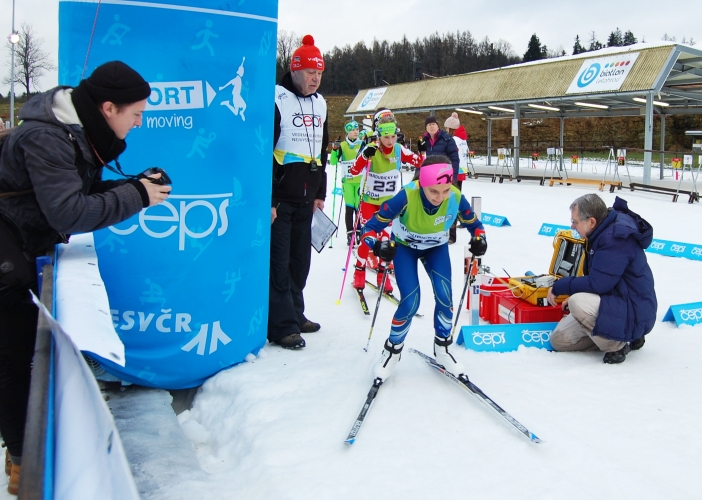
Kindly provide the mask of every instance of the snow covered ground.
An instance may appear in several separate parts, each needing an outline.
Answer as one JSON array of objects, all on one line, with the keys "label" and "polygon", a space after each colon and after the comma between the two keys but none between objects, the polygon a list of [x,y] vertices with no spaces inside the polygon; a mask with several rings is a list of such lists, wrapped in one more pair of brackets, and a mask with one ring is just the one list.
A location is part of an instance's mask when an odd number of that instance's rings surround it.
[{"label": "snow covered ground", "polygon": [[[632,353],[622,365],[604,365],[599,353],[553,353],[533,348],[502,354],[458,350],[475,383],[546,442],[533,445],[493,415],[476,400],[428,368],[416,355],[405,353],[392,378],[384,384],[355,445],[349,448],[343,442],[372,382],[371,367],[379,356],[395,308],[383,299],[368,354],[364,350],[371,320],[361,314],[355,295],[347,283],[341,305],[336,305],[347,248],[344,241],[334,240],[334,246],[315,256],[306,291],[307,315],[322,324],[322,331],[305,335],[308,347],[295,353],[268,345],[257,359],[218,374],[205,384],[186,420],[202,467],[211,474],[211,484],[202,498],[293,499],[361,498],[422,499],[427,497],[617,499],[699,498],[702,436],[697,427],[702,410],[702,369],[698,362],[702,349],[702,328],[679,328],[659,321],[642,350]],[[587,187],[541,186],[532,182],[495,184],[485,179],[464,182],[465,195],[482,197],[483,211],[509,217],[512,227],[487,227],[489,249],[484,262],[500,273],[546,272],[552,255],[551,238],[536,235],[542,222],[569,225],[569,202],[593,189]],[[655,238],[702,243],[701,206],[670,202],[667,196],[619,191],[632,207],[655,226]],[[670,304],[701,301],[702,262],[649,255],[659,298],[658,319],[662,318]],[[433,301],[428,280],[421,273],[424,296],[420,310],[426,317],[415,319],[406,345],[431,353]],[[455,302],[461,292],[463,248],[469,238],[465,230],[451,248]],[[610,206],[615,195],[604,191],[601,195]],[[373,309],[376,296],[370,289],[366,294]]]},{"label": "snow covered ground", "polygon": [[[599,353],[554,353],[527,347],[512,353],[478,353],[458,348],[458,355],[468,368],[471,379],[499,404],[546,442],[532,445],[472,397],[430,369],[415,355],[405,353],[392,377],[383,386],[353,447],[343,443],[372,383],[371,369],[387,336],[394,306],[383,299],[368,354],[364,351],[372,319],[362,314],[348,278],[341,305],[336,305],[347,251],[345,240],[335,239],[332,247],[315,254],[305,294],[308,318],[323,324],[320,332],[305,335],[307,348],[292,352],[270,345],[246,363],[219,373],[203,386],[191,411],[180,415],[181,426],[193,444],[200,465],[207,474],[184,474],[167,489],[147,498],[190,499],[422,499],[426,498],[537,499],[700,499],[702,433],[698,432],[702,406],[702,327],[682,327],[660,322],[670,304],[701,301],[702,262],[647,254],[656,280],[659,321],[642,350],[631,353],[622,365],[604,365]],[[537,235],[542,222],[568,225],[570,201],[595,189],[588,186],[539,186],[535,181],[492,183],[487,179],[465,181],[462,189],[467,197],[482,196],[482,211],[508,217],[512,227],[486,227],[489,247],[484,261],[497,275],[546,272],[552,256],[552,238]],[[600,193],[609,206],[617,193],[654,226],[654,238],[702,244],[701,204],[671,203],[670,197],[624,190],[614,194]],[[421,270],[423,300],[406,344],[431,354],[433,297],[427,277]],[[457,305],[463,281],[462,256],[469,234],[462,229],[457,244],[450,246],[453,268],[454,299]],[[372,311],[378,295],[368,289],[366,294]],[[332,196],[328,197],[327,211],[331,216]]]}]

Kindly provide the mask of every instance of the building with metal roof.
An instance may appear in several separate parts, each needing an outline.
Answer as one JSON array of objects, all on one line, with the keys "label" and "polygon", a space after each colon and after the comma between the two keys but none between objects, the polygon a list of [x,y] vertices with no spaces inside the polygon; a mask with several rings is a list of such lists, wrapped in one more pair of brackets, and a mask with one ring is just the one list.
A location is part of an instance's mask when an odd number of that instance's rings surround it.
[{"label": "building with metal roof", "polygon": [[492,120],[513,119],[515,173],[519,176],[519,119],[560,118],[560,144],[562,149],[565,118],[621,116],[645,116],[644,161],[644,184],[651,182],[651,160],[653,151],[653,115],[659,115],[662,121],[660,150],[664,150],[666,114],[702,114],[702,52],[692,47],[671,42],[660,42],[608,48],[576,55],[538,61],[478,72],[423,80],[377,88],[360,90],[346,111],[347,116],[371,113],[379,107],[387,107],[397,113],[426,112],[433,114],[438,110],[455,110],[483,115],[488,126],[488,164],[490,164]]}]

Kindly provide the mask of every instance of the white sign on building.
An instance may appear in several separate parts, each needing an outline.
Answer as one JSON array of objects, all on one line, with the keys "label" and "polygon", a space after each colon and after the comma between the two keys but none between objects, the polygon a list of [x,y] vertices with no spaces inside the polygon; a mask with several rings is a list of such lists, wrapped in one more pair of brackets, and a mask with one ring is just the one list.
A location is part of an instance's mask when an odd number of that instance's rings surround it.
[{"label": "white sign on building", "polygon": [[603,57],[590,59],[586,59],[565,93],[570,94],[595,92],[619,90],[632,68],[639,54],[640,53],[624,53],[607,57]]},{"label": "white sign on building", "polygon": [[383,88],[371,89],[367,91],[360,105],[356,109],[357,112],[375,111],[377,105],[387,90],[387,86]]}]

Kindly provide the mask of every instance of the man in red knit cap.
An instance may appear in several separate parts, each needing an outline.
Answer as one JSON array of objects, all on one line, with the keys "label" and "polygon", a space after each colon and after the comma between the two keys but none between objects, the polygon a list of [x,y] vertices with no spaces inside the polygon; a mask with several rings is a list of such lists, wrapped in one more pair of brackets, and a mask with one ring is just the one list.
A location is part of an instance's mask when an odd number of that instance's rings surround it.
[{"label": "man in red knit cap", "polygon": [[321,326],[305,318],[303,292],[309,271],[311,256],[311,224],[314,211],[323,208],[326,195],[326,174],[324,168],[327,161],[328,132],[327,125],[327,104],[321,95],[317,93],[324,69],[324,60],[311,35],[302,38],[302,45],[293,53],[289,70],[276,87],[275,104],[273,176],[271,223],[270,274],[268,328],[268,341],[292,350],[305,347],[305,341],[299,334],[318,331]]}]

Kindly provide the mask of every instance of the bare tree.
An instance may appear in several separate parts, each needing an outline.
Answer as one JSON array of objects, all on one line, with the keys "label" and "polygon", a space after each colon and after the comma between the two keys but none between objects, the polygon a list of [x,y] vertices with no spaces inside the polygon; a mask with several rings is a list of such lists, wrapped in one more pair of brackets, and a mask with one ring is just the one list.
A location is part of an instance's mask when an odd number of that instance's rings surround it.
[{"label": "bare tree", "polygon": [[[49,54],[42,49],[43,39],[37,37],[31,24],[25,24],[23,23],[19,34],[20,38],[19,42],[15,45],[15,54],[14,83],[23,85],[28,96],[31,92],[32,87],[36,92],[39,88],[36,82],[46,71],[50,71],[56,68]],[[8,84],[12,82],[11,74],[3,80],[3,83]],[[8,51],[11,52],[13,48],[9,42],[7,44]]]},{"label": "bare tree", "polygon": [[288,32],[284,30],[279,30],[277,36],[277,78],[279,79],[289,68],[292,56],[295,50],[302,44],[301,37],[297,36],[294,32]]}]

